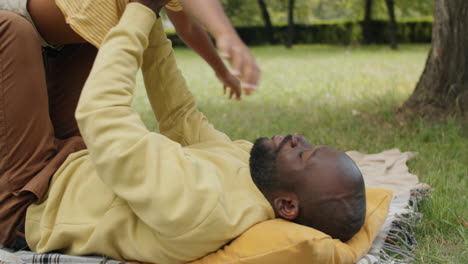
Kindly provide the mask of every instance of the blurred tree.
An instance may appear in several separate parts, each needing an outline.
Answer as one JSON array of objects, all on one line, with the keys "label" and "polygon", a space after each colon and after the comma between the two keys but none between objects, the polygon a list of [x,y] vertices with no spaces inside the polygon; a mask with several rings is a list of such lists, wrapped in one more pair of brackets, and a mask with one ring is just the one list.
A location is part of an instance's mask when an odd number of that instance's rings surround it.
[{"label": "blurred tree", "polygon": [[266,32],[267,32],[270,44],[275,44],[274,31],[271,21],[270,17],[266,4],[264,0],[257,0],[259,7],[261,11],[263,20],[264,20],[265,28]]},{"label": "blurred tree", "polygon": [[454,114],[460,114],[468,121],[468,24],[466,20],[468,16],[468,1],[464,0],[435,0],[434,21],[432,36],[432,46],[426,64],[425,68],[413,93],[400,110],[403,115],[409,115],[417,114],[436,119]]},{"label": "blurred tree", "polygon": [[366,44],[370,44],[372,41],[372,22],[373,0],[365,0],[364,10],[364,20],[362,26],[363,24],[363,42]]},{"label": "blurred tree", "polygon": [[286,47],[291,49],[294,42],[294,14],[295,0],[289,0],[288,9],[288,25],[287,36]]},{"label": "blurred tree", "polygon": [[[363,30],[362,29],[363,35],[363,40],[364,44],[369,44],[375,41],[373,35],[375,34],[373,26],[374,0],[364,0],[364,20],[362,24]],[[389,33],[390,37],[390,44],[392,49],[397,50],[397,25],[395,13],[395,0],[384,0],[386,5],[388,17],[390,21]]]},{"label": "blurred tree", "polygon": [[390,36],[390,44],[392,49],[395,50],[397,49],[397,24],[395,16],[395,1],[393,0],[385,0],[387,7],[390,20],[390,26],[389,30]]}]

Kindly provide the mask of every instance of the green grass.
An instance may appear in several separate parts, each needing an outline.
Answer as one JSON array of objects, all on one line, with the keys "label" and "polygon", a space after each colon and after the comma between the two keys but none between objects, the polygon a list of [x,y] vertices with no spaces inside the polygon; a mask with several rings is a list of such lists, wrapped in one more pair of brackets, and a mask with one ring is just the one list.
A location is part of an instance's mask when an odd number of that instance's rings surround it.
[{"label": "green grass", "polygon": [[[301,132],[314,144],[327,144],[342,150],[357,150],[362,152],[373,153],[392,148],[398,148],[403,151],[414,151],[419,153],[416,159],[409,163],[410,171],[418,175],[421,181],[429,184],[434,188],[433,197],[421,206],[424,217],[416,230],[419,244],[416,263],[468,263],[468,244],[467,229],[459,222],[458,217],[468,220],[467,184],[468,174],[468,129],[459,121],[452,119],[442,123],[431,123],[418,119],[405,123],[398,122],[394,111],[411,93],[423,69],[429,45],[403,45],[397,53],[383,46],[359,47],[315,46],[297,46],[290,50],[279,47],[260,47],[252,49],[263,71],[263,77],[260,90],[250,97],[246,97],[240,102],[227,100],[222,94],[222,89],[211,70],[198,56],[188,49],[176,49],[178,62],[198,102],[199,107],[219,130],[226,132],[233,139],[244,139],[253,140],[261,136]],[[140,76],[135,105],[150,129],[157,127],[145,97]]]}]

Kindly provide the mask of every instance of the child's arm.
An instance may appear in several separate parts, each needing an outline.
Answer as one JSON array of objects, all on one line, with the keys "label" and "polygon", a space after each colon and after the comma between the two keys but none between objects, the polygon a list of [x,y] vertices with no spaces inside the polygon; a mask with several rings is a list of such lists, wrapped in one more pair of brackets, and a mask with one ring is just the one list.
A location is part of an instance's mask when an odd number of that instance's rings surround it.
[{"label": "child's arm", "polygon": [[220,52],[221,56],[225,57],[230,63],[232,69],[231,72],[241,80],[241,86],[247,94],[256,89],[260,78],[260,70],[256,63],[254,58],[246,46],[239,37],[226,16],[220,3],[219,0],[179,0],[186,12],[191,15],[212,34],[216,41],[216,44]]},{"label": "child's arm", "polygon": [[241,94],[241,89],[239,80],[231,74],[217,53],[211,40],[205,30],[192,18],[183,11],[184,10],[176,12],[166,8],[166,13],[173,24],[179,36],[185,43],[202,57],[212,68],[215,72],[217,77],[223,84],[225,93],[227,88],[230,88],[230,98],[235,94],[237,100],[240,100]]}]

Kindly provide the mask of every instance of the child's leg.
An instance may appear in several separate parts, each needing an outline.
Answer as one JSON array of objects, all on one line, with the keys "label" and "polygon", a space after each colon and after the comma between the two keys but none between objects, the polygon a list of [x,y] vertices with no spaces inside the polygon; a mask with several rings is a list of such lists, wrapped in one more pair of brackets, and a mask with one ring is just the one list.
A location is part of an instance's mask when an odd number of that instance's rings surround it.
[{"label": "child's leg", "polygon": [[77,44],[65,45],[63,49],[57,52],[45,52],[44,57],[46,68],[47,83],[49,100],[49,106],[50,116],[54,129],[55,136],[60,139],[65,139],[74,136],[80,135],[74,115],[81,91],[88,76],[98,50],[90,44],[86,43],[84,44]]},{"label": "child's leg", "polygon": [[[36,33],[31,24],[26,20],[13,12],[0,11],[0,187],[0,243],[9,246],[14,246],[16,232],[22,223],[26,207],[41,195],[47,187],[49,177],[42,177],[46,182],[41,186],[33,180],[47,165],[57,152],[57,142],[54,137],[52,125],[49,117],[47,91],[40,43]],[[25,190],[26,185],[30,186]]]}]

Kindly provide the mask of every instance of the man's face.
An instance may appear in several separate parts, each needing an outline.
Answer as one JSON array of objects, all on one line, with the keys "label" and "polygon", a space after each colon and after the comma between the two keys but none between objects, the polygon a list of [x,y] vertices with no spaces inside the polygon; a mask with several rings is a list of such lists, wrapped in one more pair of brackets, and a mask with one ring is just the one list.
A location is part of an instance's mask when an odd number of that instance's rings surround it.
[{"label": "man's face", "polygon": [[364,197],[366,193],[358,186],[363,186],[362,177],[356,166],[346,154],[331,147],[323,145],[319,145],[315,146],[311,144],[300,134],[295,134],[286,136],[277,135],[269,139],[264,139],[257,141],[253,148],[262,149],[264,154],[267,159],[263,160],[263,168],[268,163],[275,168],[276,175],[280,178],[281,187],[296,194],[298,198],[300,210],[299,209],[298,223],[304,224],[310,226],[321,226],[329,224],[327,223],[317,223],[324,221],[316,217],[318,212],[326,207],[347,208],[343,210],[352,210],[354,201]]},{"label": "man's face", "polygon": [[335,238],[339,238],[345,241],[357,232],[364,222],[366,208],[364,183],[361,173],[354,162],[345,153],[328,146],[322,145],[315,146],[311,144],[300,134],[284,136],[275,136],[271,139],[263,138],[256,141],[251,152],[251,171],[254,182],[263,189],[274,209],[277,216],[307,226],[315,228],[328,234]]},{"label": "man's face", "polygon": [[[290,174],[291,171],[299,171],[305,168],[305,165],[308,161],[308,157],[310,157],[314,148],[303,136],[299,134],[283,136],[279,135],[275,136],[270,139],[266,138],[257,139],[251,151],[251,168],[254,179],[262,178],[264,181],[268,181],[268,176],[276,175],[280,178]],[[264,176],[257,176],[256,174],[264,174]]]}]

